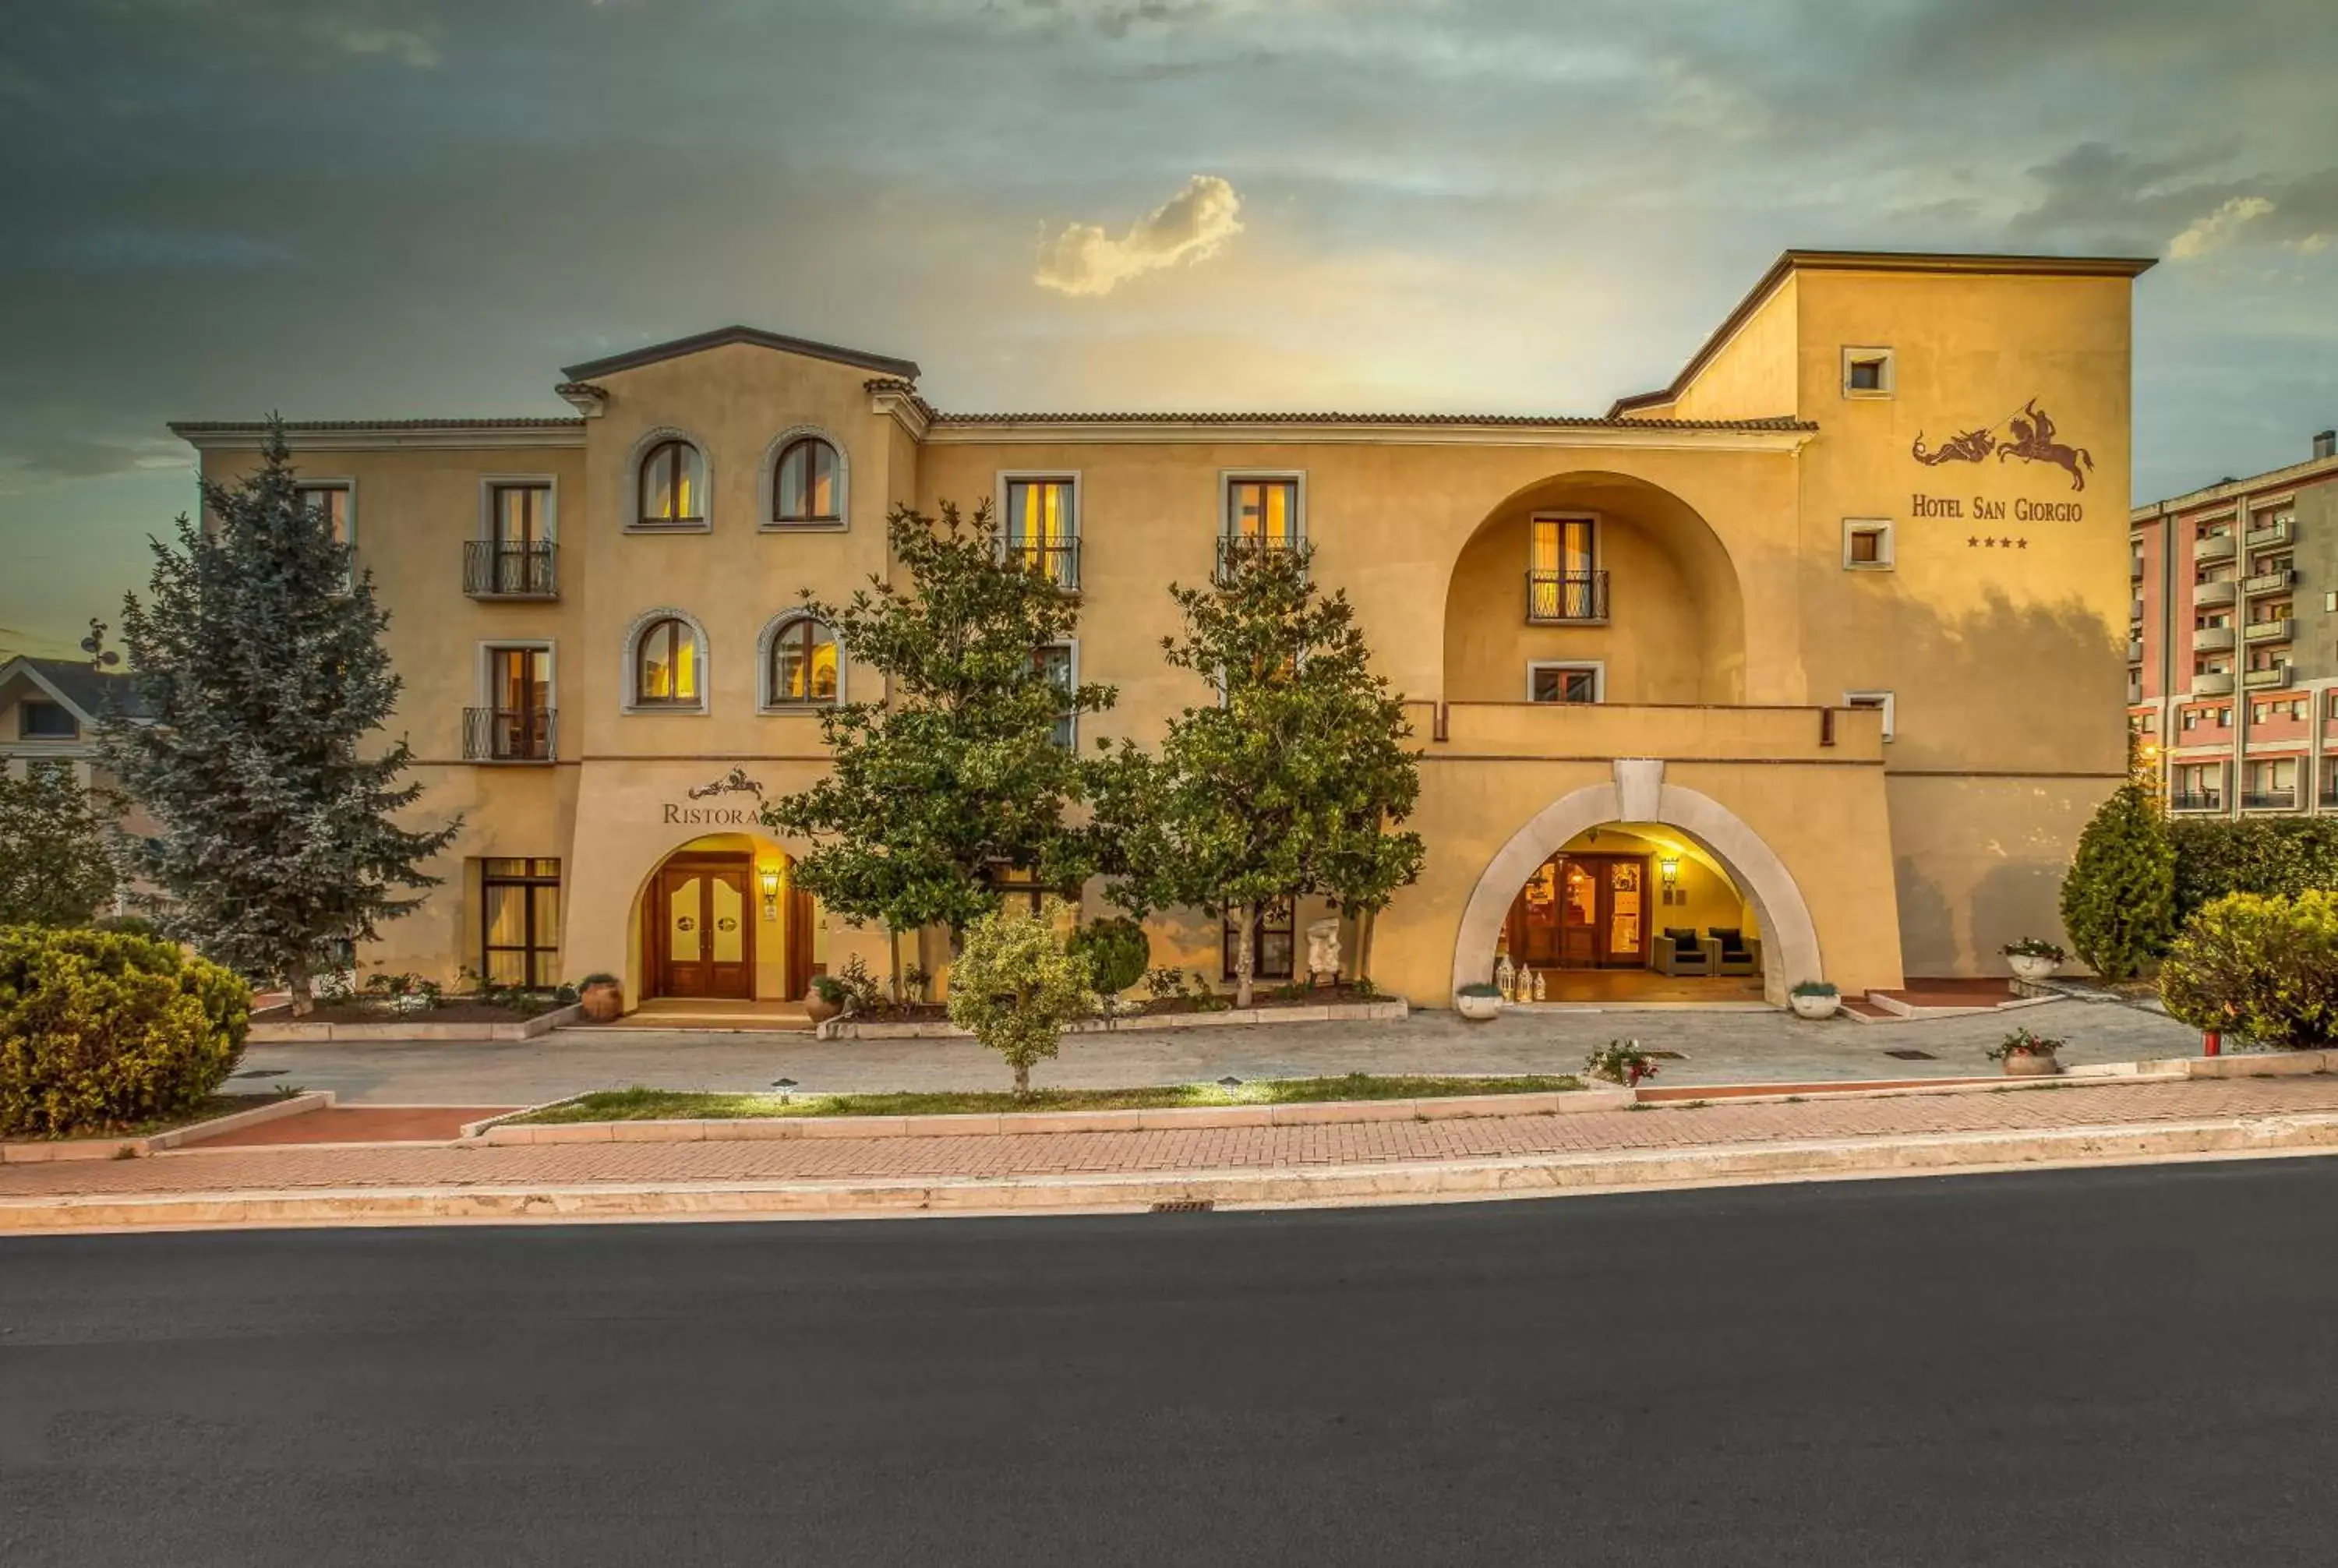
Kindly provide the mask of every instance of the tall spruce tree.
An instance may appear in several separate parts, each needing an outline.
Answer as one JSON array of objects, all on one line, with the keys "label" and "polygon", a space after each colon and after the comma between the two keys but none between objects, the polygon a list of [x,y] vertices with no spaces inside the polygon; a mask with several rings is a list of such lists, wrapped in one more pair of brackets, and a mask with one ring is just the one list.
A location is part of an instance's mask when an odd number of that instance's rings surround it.
[{"label": "tall spruce tree", "polygon": [[0,771],[0,925],[74,926],[87,923],[116,893],[118,872],[90,797],[64,766],[34,763],[21,780]]},{"label": "tall spruce tree", "polygon": [[155,818],[160,831],[133,846],[134,869],[160,891],[153,904],[164,928],[221,964],[289,988],[295,1014],[309,1012],[312,977],[330,967],[339,943],[375,939],[381,923],[410,912],[421,900],[399,894],[437,885],[419,864],[450,844],[460,824],[410,830],[394,818],[419,797],[419,782],[398,782],[410,760],[407,742],[375,743],[401,688],[379,638],[388,618],[324,510],[303,505],[280,421],[272,420],[257,471],[235,485],[204,485],[208,526],[179,516],[173,543],[155,540],[148,603],[126,595],[122,631],[143,716],[134,722],[111,715],[101,730],[103,755],[124,791]]},{"label": "tall spruce tree", "polygon": [[794,876],[830,908],[856,920],[880,920],[891,934],[895,995],[899,995],[899,933],[940,924],[956,936],[1000,906],[999,872],[1034,873],[1044,886],[1076,883],[1094,866],[1092,836],[1066,817],[1081,798],[1081,766],[1058,739],[1059,720],[1107,710],[1116,696],[1109,685],[1067,685],[1037,652],[1073,635],[1078,601],[1055,585],[1045,568],[1004,551],[987,503],[968,516],[946,501],[938,518],[897,505],[888,518],[889,546],[909,586],[874,578],[842,606],[801,594],[808,611],[831,627],[850,660],[886,677],[885,697],[840,705],[820,715],[831,769],[807,790],[770,802],[761,812],[767,825],[812,840]]},{"label": "tall spruce tree", "polygon": [[1217,684],[1223,701],[1187,708],[1169,723],[1157,756],[1125,741],[1091,767],[1098,830],[1120,877],[1112,897],[1135,915],[1176,906],[1237,918],[1236,1005],[1251,1004],[1256,961],[1252,934],[1260,906],[1319,893],[1365,921],[1420,874],[1424,850],[1418,833],[1389,831],[1410,814],[1419,794],[1417,756],[1404,747],[1410,731],[1400,701],[1370,669],[1368,647],[1343,593],[1322,596],[1311,580],[1305,547],[1235,555],[1212,588],[1170,587],[1186,622],[1184,637],[1164,639],[1165,659]]},{"label": "tall spruce tree", "polygon": [[2063,924],[2079,957],[2107,981],[2125,981],[2167,950],[2175,931],[2176,854],[2161,808],[2148,786],[2130,780],[2103,803],[2083,831],[2059,897]]}]

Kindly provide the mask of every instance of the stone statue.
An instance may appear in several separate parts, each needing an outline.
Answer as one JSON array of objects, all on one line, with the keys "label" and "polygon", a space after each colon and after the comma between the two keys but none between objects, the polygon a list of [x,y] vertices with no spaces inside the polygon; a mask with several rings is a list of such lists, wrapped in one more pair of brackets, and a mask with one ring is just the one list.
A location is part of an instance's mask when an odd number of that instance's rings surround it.
[{"label": "stone statue", "polygon": [[1337,981],[1341,965],[1340,938],[1340,920],[1327,916],[1310,923],[1306,930],[1308,946],[1307,968],[1311,980],[1319,984],[1331,984]]}]

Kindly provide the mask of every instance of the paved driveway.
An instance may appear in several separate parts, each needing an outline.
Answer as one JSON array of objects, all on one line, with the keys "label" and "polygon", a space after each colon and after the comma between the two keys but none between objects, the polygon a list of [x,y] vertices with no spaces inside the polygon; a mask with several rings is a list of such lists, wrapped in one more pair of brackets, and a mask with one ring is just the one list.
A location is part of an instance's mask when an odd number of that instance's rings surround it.
[{"label": "paved driveway", "polygon": [[[1618,1036],[1683,1054],[1662,1066],[1659,1084],[1959,1075],[1993,1071],[1984,1051],[2017,1024],[2068,1039],[2064,1060],[2078,1063],[2196,1054],[2197,1034],[2162,1016],[2112,1004],[2059,1001],[1990,1015],[1882,1024],[1836,1020],[1813,1025],[1778,1013],[1577,1013],[1510,1015],[1474,1025],[1446,1011],[1423,1012],[1399,1022],[1233,1026],[1073,1037],[1034,1077],[1042,1085],[1092,1087],[1326,1074],[1357,1071],[1450,1073],[1577,1071],[1588,1051]],[[250,1047],[243,1070],[275,1074],[269,1082],[333,1090],[349,1102],[531,1103],[598,1088],[634,1085],[734,1091],[760,1089],[784,1075],[810,1090],[1005,1089],[1008,1070],[970,1040],[820,1042],[806,1034],[728,1034],[678,1031],[625,1036],[568,1031],[518,1044],[275,1044]],[[1927,1051],[1932,1060],[1903,1061],[1883,1054],[1890,1049]]]}]

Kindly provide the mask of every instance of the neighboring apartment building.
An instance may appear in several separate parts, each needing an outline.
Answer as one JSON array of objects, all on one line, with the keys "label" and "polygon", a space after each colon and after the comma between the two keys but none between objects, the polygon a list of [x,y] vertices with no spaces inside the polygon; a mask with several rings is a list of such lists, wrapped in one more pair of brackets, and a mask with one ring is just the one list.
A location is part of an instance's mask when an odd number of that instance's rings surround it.
[{"label": "neighboring apartment building", "polygon": [[[297,462],[378,585],[429,815],[465,817],[440,888],[364,959],[398,968],[543,981],[604,968],[624,975],[628,996],[789,998],[851,953],[883,971],[884,936],[831,917],[791,881],[798,845],[766,834],[753,808],[819,776],[820,707],[878,693],[882,681],[796,607],[803,588],[833,599],[889,569],[888,509],[997,499],[1009,547],[1080,599],[1077,639],[1035,653],[1066,677],[1115,683],[1119,707],[1076,728],[1150,739],[1206,688],[1159,655],[1179,622],[1166,585],[1238,569],[1249,552],[1305,541],[1322,586],[1345,592],[1416,730],[1427,867],[1375,926],[1375,977],[1422,1004],[1488,974],[1499,951],[1549,969],[1553,998],[1594,969],[1747,987],[1748,951],[1763,995],[1822,976],[1854,994],[1916,975],[1995,973],[2001,942],[2057,933],[2056,889],[2077,833],[2124,772],[2116,703],[2127,595],[2119,567],[2129,466],[2130,291],[2143,260],[1788,252],[1672,383],[1593,416],[950,412],[929,406],[908,361],[736,327],[569,367],[558,389],[575,417],[315,422],[290,427]],[[1154,920],[1154,960],[1218,975],[1237,933],[1190,911]],[[255,424],[179,423],[211,480],[247,471],[262,432]],[[1319,907],[1272,911],[1258,932],[1267,977],[1291,973]]]},{"label": "neighboring apartment building", "polygon": [[2171,811],[2184,815],[2338,813],[2338,431],[2316,434],[2308,461],[2244,479],[2233,479],[2134,510],[2130,522],[2129,726],[2146,757],[2159,768]]}]

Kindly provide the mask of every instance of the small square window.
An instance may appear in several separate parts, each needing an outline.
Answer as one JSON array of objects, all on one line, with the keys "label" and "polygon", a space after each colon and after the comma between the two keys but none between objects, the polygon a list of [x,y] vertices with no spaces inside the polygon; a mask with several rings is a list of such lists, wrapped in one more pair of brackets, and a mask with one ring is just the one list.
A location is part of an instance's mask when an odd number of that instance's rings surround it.
[{"label": "small square window", "polygon": [[1895,730],[1896,706],[1893,693],[1886,691],[1846,691],[1842,700],[1847,708],[1876,710],[1881,713],[1881,738],[1886,743],[1893,740]]},{"label": "small square window", "polygon": [[1846,347],[1842,353],[1842,384],[1846,397],[1891,397],[1895,390],[1894,357],[1891,348]]},{"label": "small square window", "polygon": [[1889,520],[1847,519],[1843,521],[1842,564],[1845,570],[1887,571],[1893,567],[1893,528]]},{"label": "small square window", "polygon": [[28,699],[18,704],[20,739],[69,740],[78,738],[78,722],[73,712],[60,703],[40,699]]},{"label": "small square window", "polygon": [[1536,703],[1587,704],[1604,701],[1604,665],[1597,663],[1531,662],[1528,666],[1528,701]]}]

